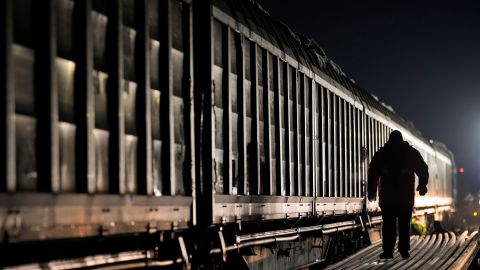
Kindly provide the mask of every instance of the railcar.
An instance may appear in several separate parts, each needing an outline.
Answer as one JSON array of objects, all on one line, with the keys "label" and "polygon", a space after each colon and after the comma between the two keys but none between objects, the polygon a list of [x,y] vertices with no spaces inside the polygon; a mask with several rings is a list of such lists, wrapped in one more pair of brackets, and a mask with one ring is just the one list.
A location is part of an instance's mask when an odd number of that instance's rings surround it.
[{"label": "railcar", "polygon": [[[346,75],[313,40],[295,33],[287,26],[275,20],[253,0],[226,0],[200,1],[192,0],[4,0],[1,4],[0,60],[1,106],[0,248],[2,252],[1,265],[63,260],[69,266],[106,262],[185,267],[240,262],[252,268],[293,268],[335,259],[337,254],[362,247],[371,240],[365,232],[380,224],[378,205],[366,201],[365,186],[368,163],[374,152],[385,143],[390,131],[399,129],[428,162],[430,172],[429,191],[426,197],[416,198],[415,215],[440,219],[453,210],[455,193],[455,166],[452,153],[442,144],[427,139],[409,123]],[[104,253],[105,261],[91,258]],[[35,255],[27,255],[24,250],[33,250]]]}]

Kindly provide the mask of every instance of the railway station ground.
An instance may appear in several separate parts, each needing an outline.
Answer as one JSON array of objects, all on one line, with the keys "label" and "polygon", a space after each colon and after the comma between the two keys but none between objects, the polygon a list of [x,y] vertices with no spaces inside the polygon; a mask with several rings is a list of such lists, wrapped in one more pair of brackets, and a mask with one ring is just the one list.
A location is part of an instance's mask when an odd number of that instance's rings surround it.
[{"label": "railway station ground", "polygon": [[375,242],[363,249],[341,260],[322,269],[336,270],[345,269],[393,269],[397,270],[416,269],[439,269],[443,270],[458,269],[480,269],[479,252],[480,245],[479,242],[478,230],[476,231],[465,231],[461,234],[457,234],[450,232],[426,235],[417,235],[411,236],[410,242],[411,242],[410,258],[406,259],[402,259],[399,252],[395,250],[393,259],[380,259],[379,255],[382,251],[382,245],[381,240]]}]

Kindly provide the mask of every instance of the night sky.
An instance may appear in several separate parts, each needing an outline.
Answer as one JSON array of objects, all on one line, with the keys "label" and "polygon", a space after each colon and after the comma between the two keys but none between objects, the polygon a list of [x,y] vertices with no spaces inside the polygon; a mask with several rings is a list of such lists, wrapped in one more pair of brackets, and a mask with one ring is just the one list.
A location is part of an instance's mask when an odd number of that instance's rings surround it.
[{"label": "night sky", "polygon": [[465,167],[465,173],[458,176],[458,186],[461,197],[468,191],[476,195],[480,188],[480,1],[372,1],[346,0],[326,1],[300,0],[291,1],[259,0],[263,7],[276,19],[284,22],[295,31],[315,39],[333,61],[340,65],[344,72],[361,86],[380,98],[384,102],[392,106],[399,115],[410,121],[428,138],[444,142],[455,154],[457,167]]}]

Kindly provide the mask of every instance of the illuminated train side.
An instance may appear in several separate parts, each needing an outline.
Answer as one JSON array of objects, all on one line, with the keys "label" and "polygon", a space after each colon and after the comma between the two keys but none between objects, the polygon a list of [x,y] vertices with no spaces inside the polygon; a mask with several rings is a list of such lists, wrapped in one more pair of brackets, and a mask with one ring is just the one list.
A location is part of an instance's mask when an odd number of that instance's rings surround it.
[{"label": "illuminated train side", "polygon": [[[453,207],[455,166],[453,156],[443,144],[427,140],[412,125],[395,114],[392,109],[359,87],[336,66],[313,41],[295,34],[283,24],[271,20],[268,14],[249,1],[243,5],[233,1],[214,1],[212,31],[212,80],[214,87],[212,94],[212,127],[215,141],[212,153],[215,167],[214,182],[215,195],[213,213],[214,221],[223,222],[253,219],[257,213],[263,219],[272,219],[283,216],[336,215],[363,212],[365,203],[370,211],[378,210],[376,203],[366,203],[364,186],[369,162],[374,153],[385,143],[391,130],[400,130],[407,141],[419,151],[429,166],[429,191],[426,197],[417,197],[415,207],[419,214],[448,210]],[[279,196],[284,197],[284,208],[260,206]],[[245,156],[255,164],[253,171],[243,167]],[[249,143],[259,146],[253,150],[253,159],[246,149]],[[240,143],[238,139],[241,135],[246,139]],[[247,203],[243,203],[246,196],[251,196]],[[225,121],[225,116],[233,120]]]},{"label": "illuminated train side", "polygon": [[[279,245],[296,245],[311,256],[282,262],[286,268],[314,263],[311,258],[327,258],[327,245],[315,249],[328,239],[311,233],[352,232],[351,242],[360,248],[365,242],[361,229],[380,222],[378,205],[366,201],[365,184],[369,159],[386,141],[390,132],[398,128],[413,146],[418,149],[429,165],[430,176],[427,197],[416,197],[415,215],[429,215],[439,219],[452,210],[455,193],[455,166],[452,153],[443,145],[426,139],[408,123],[346,76],[315,42],[292,32],[287,26],[274,20],[254,1],[141,0],[137,1],[7,0],[1,7],[6,49],[1,51],[6,76],[2,76],[2,133],[0,194],[1,248],[13,250],[12,243],[53,242],[64,239],[108,238],[112,236],[159,235],[161,251],[171,249],[172,241],[183,248],[180,256],[185,264],[195,255],[196,245],[213,246],[209,254],[228,253],[241,246],[263,249],[256,241],[273,241]],[[195,235],[199,230],[206,233],[204,238]],[[100,252],[109,252],[107,244]]]}]

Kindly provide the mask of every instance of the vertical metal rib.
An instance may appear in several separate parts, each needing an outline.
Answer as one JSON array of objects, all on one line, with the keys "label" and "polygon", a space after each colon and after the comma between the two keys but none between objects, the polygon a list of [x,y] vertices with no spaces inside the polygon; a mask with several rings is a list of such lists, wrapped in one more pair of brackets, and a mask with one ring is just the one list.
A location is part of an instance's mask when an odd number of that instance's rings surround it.
[{"label": "vertical metal rib", "polygon": [[338,164],[337,162],[338,178],[338,196],[343,198],[344,194],[345,172],[343,159],[344,153],[344,148],[343,141],[344,143],[343,131],[345,127],[345,122],[343,118],[344,114],[343,112],[344,102],[343,98],[338,97],[338,101],[337,114],[338,115],[337,122],[337,128],[338,126],[337,132],[338,132],[337,136],[338,140],[337,144],[338,146],[337,156]]},{"label": "vertical metal rib", "polygon": [[384,125],[384,138],[383,143],[384,145],[387,141],[388,137],[388,126]]},{"label": "vertical metal rib", "polygon": [[294,137],[294,180],[293,179],[294,185],[294,195],[299,196],[299,182],[300,178],[299,171],[299,138],[298,117],[299,119],[298,112],[298,95],[297,91],[299,91],[298,86],[298,73],[295,68],[292,74],[293,84],[292,82],[293,90],[292,88],[293,102],[293,119],[294,119],[293,123],[294,127],[293,131]]},{"label": "vertical metal rib", "polygon": [[345,198],[350,196],[350,171],[349,173],[350,168],[349,155],[348,132],[349,128],[348,115],[348,108],[349,104],[345,99],[344,103],[344,107],[343,109],[344,117],[343,115],[344,123],[343,133],[344,139],[344,158],[343,156],[344,164],[344,177],[345,189],[344,194]]},{"label": "vertical metal rib", "polygon": [[231,117],[232,119],[231,84],[230,78],[231,68],[231,52],[230,54],[231,46],[231,31],[228,27],[222,26],[223,35],[222,33],[223,73],[223,89],[218,89],[222,92],[224,113],[223,118],[224,130],[222,131],[224,138],[224,144],[223,171],[224,175],[223,179],[223,194],[231,194],[232,180],[232,124]]},{"label": "vertical metal rib", "polygon": [[159,1],[160,35],[160,44],[164,44],[160,48],[159,74],[161,94],[160,114],[162,146],[162,181],[164,194],[175,195],[176,187],[175,162],[174,149],[175,149],[174,128],[174,118],[173,91],[172,52],[172,37],[173,33],[172,24],[172,0]]},{"label": "vertical metal rib", "polygon": [[361,197],[364,197],[366,194],[366,186],[367,176],[369,157],[370,148],[369,123],[369,118],[366,114],[366,110],[363,111],[362,120],[363,125],[362,130],[362,143],[365,147],[367,150],[365,154],[365,159],[366,160],[362,161],[363,165],[362,167],[363,171],[361,189]]},{"label": "vertical metal rib", "polygon": [[383,123],[379,122],[379,146],[382,146],[384,142],[384,127]]},{"label": "vertical metal rib", "polygon": [[317,188],[318,184],[317,183],[318,179],[317,172],[317,160],[318,144],[317,125],[318,127],[316,112],[318,104],[316,84],[315,81],[315,73],[313,76],[311,83],[311,118],[312,122],[310,127],[311,137],[311,168],[312,177],[311,194],[310,196],[315,197],[317,193]]},{"label": "vertical metal rib", "polygon": [[351,112],[351,118],[352,124],[351,122],[352,132],[352,146],[351,144],[352,150],[352,180],[353,184],[352,195],[353,197],[357,197],[357,181],[358,177],[357,168],[357,146],[358,148],[357,139],[357,129],[356,124],[357,126],[356,117],[356,106],[352,105]]},{"label": "vertical metal rib", "polygon": [[383,124],[380,122],[378,122],[378,137],[379,135],[378,143],[378,147],[381,147],[383,144]]},{"label": "vertical metal rib", "polygon": [[15,157],[15,101],[13,83],[12,49],[13,39],[13,20],[12,16],[13,12],[12,4],[12,0],[3,0],[0,4],[0,40],[4,40],[0,44],[0,90],[0,124],[0,148],[0,193],[5,191],[14,192],[16,188]]},{"label": "vertical metal rib", "polygon": [[152,137],[151,114],[151,100],[150,77],[150,42],[148,22],[148,0],[137,0],[135,3],[135,17],[137,30],[136,39],[136,71],[137,83],[136,112],[137,133],[138,137],[137,156],[137,192],[140,194],[152,194],[153,190],[152,167]]},{"label": "vertical metal rib", "polygon": [[125,176],[125,129],[124,100],[122,94],[123,72],[124,74],[123,61],[123,44],[122,21],[123,15],[121,2],[116,0],[108,0],[108,16],[109,18],[107,28],[107,63],[108,73],[107,96],[109,97],[107,102],[109,127],[110,134],[109,139],[109,192],[124,194],[126,189]]},{"label": "vertical metal rib", "polygon": [[375,121],[371,116],[370,119],[370,133],[369,131],[370,137],[371,150],[369,162],[371,162],[372,159],[376,149],[376,144],[375,127]]},{"label": "vertical metal rib", "polygon": [[373,118],[371,116],[369,121],[370,125],[370,132],[369,130],[370,138],[370,150],[371,148],[369,163],[373,157],[373,156],[375,152],[376,143],[375,142],[375,122]]},{"label": "vertical metal rib", "polygon": [[347,104],[346,100],[342,100],[342,123],[343,121],[342,130],[342,141],[343,149],[342,153],[343,173],[343,178],[342,182],[344,183],[343,193],[343,197],[347,197],[349,192],[348,179],[349,176],[348,171],[347,150],[347,132],[348,128],[347,115],[347,108],[348,102]]},{"label": "vertical metal rib", "polygon": [[341,119],[342,125],[342,131],[341,135],[342,139],[342,158],[341,163],[343,163],[342,176],[343,174],[342,180],[343,184],[342,195],[344,197],[346,197],[348,193],[348,173],[347,152],[347,138],[346,133],[348,126],[347,127],[346,114],[346,108],[347,104],[346,100],[342,99],[342,115]]},{"label": "vertical metal rib", "polygon": [[285,173],[285,195],[288,196],[293,195],[291,191],[291,183],[293,179],[291,177],[291,152],[290,154],[291,146],[291,138],[290,134],[291,126],[290,122],[291,118],[291,113],[289,105],[289,100],[291,99],[290,95],[291,81],[290,74],[292,74],[288,71],[292,68],[286,63],[282,63],[284,66],[284,71],[283,75],[285,91],[284,94],[285,121],[286,124],[285,129],[285,145],[286,143],[285,152],[285,164],[286,168]]},{"label": "vertical metal rib", "polygon": [[[193,32],[194,36],[193,40],[194,44],[194,65],[195,83],[194,87],[195,107],[195,129],[196,133],[195,140],[195,145],[203,150],[195,152],[198,163],[203,165],[197,167],[195,177],[196,188],[194,190],[196,198],[197,222],[203,226],[207,226],[211,224],[212,220],[212,207],[214,203],[213,190],[213,162],[214,146],[213,121],[212,117],[213,113],[213,94],[212,77],[213,55],[213,47],[212,22],[211,18],[212,8],[210,0],[204,0],[200,1],[193,1],[193,18],[195,27]],[[163,0],[159,3],[169,2]],[[160,11],[165,10],[161,6]]]},{"label": "vertical metal rib", "polygon": [[239,106],[239,118],[238,116],[239,124],[239,133],[237,137],[239,141],[239,170],[238,195],[246,195],[247,191],[247,183],[246,179],[247,175],[246,143],[246,111],[245,88],[245,71],[244,46],[245,40],[242,34],[239,41],[241,44],[236,48],[241,48],[237,52],[237,63],[240,66],[237,68],[238,74],[237,81],[237,85],[239,92],[238,98]]},{"label": "vertical metal rib", "polygon": [[384,144],[385,140],[385,128],[384,124],[380,122],[380,146],[382,146]]},{"label": "vertical metal rib", "polygon": [[380,137],[379,140],[379,148],[383,145],[384,135],[384,127],[382,122],[378,122],[379,127],[378,130],[378,136]]},{"label": "vertical metal rib", "polygon": [[384,126],[384,144],[387,142],[389,133],[388,130],[388,126],[386,126],[388,125]]},{"label": "vertical metal rib", "polygon": [[75,102],[75,121],[77,129],[75,146],[76,160],[75,158],[76,166],[75,170],[76,174],[76,191],[82,193],[95,193],[95,188],[96,175],[95,166],[95,159],[94,130],[95,120],[94,115],[95,111],[93,82],[92,78],[93,66],[93,36],[91,18],[91,14],[92,4],[91,0],[76,0],[73,13],[74,19],[73,43],[76,63],[74,88]]},{"label": "vertical metal rib", "polygon": [[387,134],[387,126],[386,126],[382,124],[382,144],[383,146],[386,142]]},{"label": "vertical metal rib", "polygon": [[353,180],[354,184],[353,191],[353,197],[358,197],[358,184],[357,184],[359,180],[358,165],[358,150],[359,148],[357,143],[358,137],[358,133],[357,108],[353,105],[352,112],[352,117],[353,144],[352,148],[353,158],[353,176],[354,176]]},{"label": "vertical metal rib", "polygon": [[371,116],[369,119],[369,132],[368,132],[370,144],[370,157],[368,161],[370,163],[375,151],[375,126],[374,128],[375,123],[373,118]]},{"label": "vertical metal rib", "polygon": [[344,143],[343,141],[344,148],[343,152],[344,168],[344,181],[345,185],[344,192],[344,196],[347,197],[350,195],[350,175],[349,171],[350,167],[350,164],[348,160],[349,147],[348,142],[348,132],[349,128],[348,115],[348,108],[349,104],[345,99],[343,102],[343,131]]},{"label": "vertical metal rib", "polygon": [[327,182],[326,195],[329,197],[333,195],[332,189],[333,185],[333,180],[332,178],[333,170],[332,155],[333,157],[332,148],[332,142],[333,134],[332,136],[333,131],[332,127],[333,123],[332,114],[332,101],[331,99],[332,95],[328,89],[325,89],[326,101],[327,106],[326,107],[326,117],[327,131],[326,135],[327,159],[326,180],[327,178],[326,184]]},{"label": "vertical metal rib", "polygon": [[348,146],[347,151],[348,157],[348,161],[349,167],[348,165],[349,171],[348,170],[349,178],[349,192],[348,196],[350,197],[354,197],[354,192],[353,179],[354,175],[353,170],[354,163],[353,158],[353,142],[352,138],[353,134],[353,124],[352,119],[353,121],[352,112],[353,114],[352,106],[349,102],[348,105],[348,137],[347,135],[348,141]]},{"label": "vertical metal rib", "polygon": [[358,133],[359,131],[358,140],[359,160],[359,174],[360,172],[359,179],[359,184],[358,182],[359,188],[359,197],[362,197],[362,184],[364,169],[364,163],[363,161],[364,155],[362,152],[362,148],[367,146],[365,145],[364,138],[365,127],[364,118],[364,113],[363,115],[364,110],[359,109],[358,112]]},{"label": "vertical metal rib", "polygon": [[364,167],[363,158],[362,147],[366,146],[365,145],[363,138],[364,132],[363,111],[364,110],[360,109],[356,112],[358,112],[357,118],[358,122],[357,126],[358,138],[357,140],[358,142],[357,148],[358,152],[359,177],[358,184],[358,197],[362,197],[362,189],[363,171]]},{"label": "vertical metal rib", "polygon": [[382,128],[383,130],[383,124],[381,122],[377,121],[377,125],[378,129],[377,127],[378,132],[377,130],[378,137],[377,150],[381,147],[383,140],[383,133]]},{"label": "vertical metal rib", "polygon": [[380,145],[381,147],[384,143],[385,137],[385,128],[384,124],[380,122]]},{"label": "vertical metal rib", "polygon": [[38,178],[38,191],[43,192],[58,192],[60,188],[59,173],[59,143],[58,120],[58,101],[57,78],[55,62],[57,54],[56,5],[56,0],[49,0],[45,1],[35,1],[35,24],[34,37],[35,43],[34,86],[35,114],[37,115],[36,140],[36,147]]},{"label": "vertical metal rib", "polygon": [[342,133],[343,141],[343,175],[344,191],[343,196],[346,197],[349,195],[349,186],[348,181],[349,183],[348,172],[349,165],[348,162],[348,143],[347,145],[348,139],[348,123],[347,118],[348,120],[347,110],[348,102],[345,100],[343,100],[343,106],[342,110],[343,114],[343,129]]},{"label": "vertical metal rib", "polygon": [[364,143],[365,147],[367,150],[366,157],[366,161],[368,162],[370,158],[371,149],[370,140],[370,133],[371,135],[370,126],[370,121],[369,117],[368,117],[365,112],[364,121]]},{"label": "vertical metal rib", "polygon": [[379,122],[379,138],[380,136],[379,143],[380,148],[383,145],[384,141],[384,126],[382,122]]},{"label": "vertical metal rib", "polygon": [[379,130],[379,122],[376,120],[374,120],[374,149],[372,157],[373,159],[373,156],[376,152],[378,150],[380,141]]},{"label": "vertical metal rib", "polygon": [[364,156],[362,149],[365,145],[365,144],[363,140],[364,130],[364,114],[363,116],[364,109],[362,110],[358,110],[358,138],[359,164],[359,184],[358,182],[359,188],[359,194],[358,192],[359,197],[362,197],[362,181],[364,178],[363,172],[364,168],[364,164],[363,160]]},{"label": "vertical metal rib", "polygon": [[367,150],[366,152],[363,169],[363,171],[362,194],[361,192],[362,197],[366,195],[366,191],[367,177],[368,167],[370,160],[370,153],[372,146],[371,148],[370,140],[371,136],[370,127],[370,117],[366,115],[368,114],[364,110],[363,123],[363,144]]},{"label": "vertical metal rib", "polygon": [[321,193],[319,196],[325,197],[326,196],[327,172],[326,174],[327,164],[326,160],[327,158],[326,153],[327,149],[326,138],[326,133],[327,129],[325,128],[327,120],[326,118],[325,109],[327,108],[326,99],[325,92],[326,94],[326,89],[321,86],[319,87],[320,94],[320,100],[319,105],[320,103],[321,122],[320,126],[321,142],[320,141],[321,149],[321,158],[320,162],[321,166]]},{"label": "vertical metal rib", "polygon": [[333,150],[333,173],[334,191],[333,195],[334,197],[338,197],[339,196],[338,192],[339,188],[338,181],[338,150],[339,146],[338,141],[337,135],[338,137],[338,103],[337,105],[338,97],[335,95],[333,95],[332,106],[333,104],[333,144],[332,142]]},{"label": "vertical metal rib", "polygon": [[378,145],[380,148],[383,144],[383,124],[380,122],[378,122],[378,127],[379,125],[378,132],[379,140],[377,141],[379,141]]},{"label": "vertical metal rib", "polygon": [[270,108],[270,94],[269,65],[270,59],[268,50],[264,49],[262,52],[262,60],[263,92],[263,107],[262,109],[264,113],[264,147],[265,159],[264,170],[265,174],[261,180],[263,183],[263,192],[260,194],[270,195],[272,194],[273,186],[273,182],[271,168],[272,161],[271,142],[271,134],[270,119],[271,115]]},{"label": "vertical metal rib", "polygon": [[308,183],[307,174],[307,155],[308,151],[306,147],[307,135],[306,123],[307,121],[306,108],[307,104],[306,99],[307,91],[307,78],[305,74],[301,73],[300,81],[301,107],[301,128],[302,132],[301,143],[301,152],[302,154],[300,158],[302,159],[302,170],[300,179],[301,181],[301,190],[300,194],[306,197],[307,193],[307,181]]},{"label": "vertical metal rib", "polygon": [[276,195],[282,195],[282,191],[285,190],[284,182],[284,178],[282,176],[283,167],[282,158],[282,144],[281,137],[282,133],[281,112],[281,105],[282,107],[280,96],[280,74],[281,70],[280,67],[281,63],[278,57],[274,56],[273,64],[274,80],[274,92],[275,126],[275,131],[276,151],[275,149],[276,157]]},{"label": "vertical metal rib", "polygon": [[300,112],[299,119],[299,162],[302,166],[299,172],[299,196],[304,196],[306,187],[306,158],[305,160],[306,154],[306,122],[305,107],[306,105],[305,100],[306,100],[305,96],[306,92],[305,89],[306,85],[305,80],[305,74],[299,72],[299,92],[300,96],[299,105]]},{"label": "vertical metal rib", "polygon": [[310,178],[309,191],[308,195],[312,196],[316,196],[317,186],[316,184],[317,180],[317,161],[315,153],[317,152],[317,145],[318,137],[316,131],[316,126],[318,122],[316,118],[316,111],[315,102],[317,95],[315,84],[315,76],[314,74],[310,84],[310,142]]},{"label": "vertical metal rib", "polygon": [[360,189],[362,176],[361,173],[361,149],[362,145],[361,140],[361,135],[362,133],[360,127],[361,127],[361,123],[360,114],[361,110],[357,108],[355,108],[355,134],[356,132],[355,141],[355,151],[356,159],[355,163],[357,167],[356,170],[356,197],[360,197]]},{"label": "vertical metal rib", "polygon": [[378,144],[378,122],[374,119],[372,118],[372,140],[373,145],[372,150],[372,158],[377,150]]},{"label": "vertical metal rib", "polygon": [[[368,116],[366,116],[367,121],[366,125],[367,133],[365,134],[366,136],[367,141],[368,145],[368,152],[369,154],[367,162],[371,162],[370,161],[372,157],[373,147],[373,136],[372,119]],[[368,166],[368,163],[367,164]]]},{"label": "vertical metal rib", "polygon": [[251,190],[251,195],[258,195],[261,189],[260,172],[259,137],[259,112],[258,89],[258,83],[257,54],[257,44],[252,42],[251,47],[250,59],[252,76],[251,79],[251,85],[252,111],[252,140],[250,149],[253,155],[253,172],[252,183],[250,184]]},{"label": "vertical metal rib", "polygon": [[193,225],[197,225],[197,205],[195,189],[196,187],[196,176],[195,172],[196,168],[195,147],[195,131],[194,94],[194,90],[193,51],[193,9],[191,3],[183,5],[183,25],[187,27],[184,31],[184,81],[183,79],[184,87],[185,113],[186,147],[186,151],[185,164],[186,172],[184,175],[185,180],[184,181],[186,196],[192,195],[192,221]]},{"label": "vertical metal rib", "polygon": [[364,116],[363,112],[365,111],[359,109],[358,112],[357,118],[358,122],[358,147],[357,145],[358,151],[358,163],[359,167],[358,196],[362,198],[362,181],[364,178],[364,165],[363,158],[362,147],[365,147],[364,139]]}]

